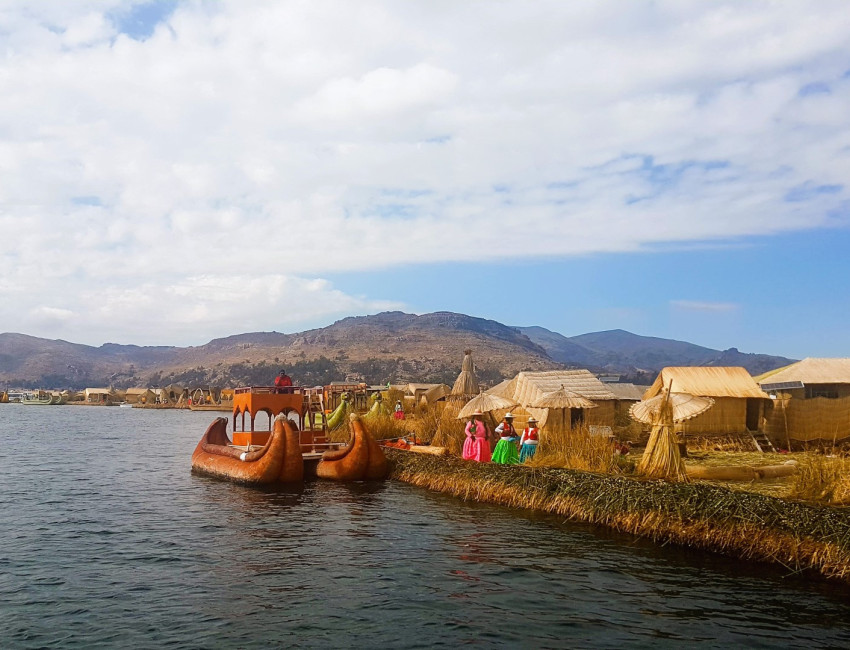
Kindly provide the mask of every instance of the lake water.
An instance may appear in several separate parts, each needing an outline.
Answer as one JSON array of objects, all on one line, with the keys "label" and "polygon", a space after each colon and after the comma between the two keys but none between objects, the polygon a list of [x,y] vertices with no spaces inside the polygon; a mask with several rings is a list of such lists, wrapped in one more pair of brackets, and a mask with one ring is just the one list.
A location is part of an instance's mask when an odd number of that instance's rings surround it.
[{"label": "lake water", "polygon": [[548,516],[462,501],[396,482],[349,485],[318,481],[288,490],[256,490],[190,474],[190,455],[214,414],[134,409],[4,404],[0,468],[0,648],[168,647],[173,648],[347,647],[380,648],[455,647],[465,644],[482,647],[850,647],[850,588],[810,575],[788,575],[786,570],[653,543]]}]

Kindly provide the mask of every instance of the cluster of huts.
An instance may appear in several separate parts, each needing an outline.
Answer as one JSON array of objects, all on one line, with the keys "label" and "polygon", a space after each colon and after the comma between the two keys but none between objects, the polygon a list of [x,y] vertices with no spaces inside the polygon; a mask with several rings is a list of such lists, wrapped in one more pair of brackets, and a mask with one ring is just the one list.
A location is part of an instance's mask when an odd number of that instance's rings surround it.
[{"label": "cluster of huts", "polygon": [[597,430],[607,430],[627,417],[631,405],[642,400],[649,400],[666,390],[713,398],[713,406],[701,414],[677,424],[676,429],[687,437],[740,436],[753,442],[756,448],[792,449],[809,444],[833,444],[850,439],[850,359],[834,358],[809,358],[753,378],[744,367],[665,367],[650,387],[605,381],[587,370],[566,370],[542,372],[522,372],[485,392],[508,400],[519,406],[512,410],[521,417],[535,416],[544,432],[548,421],[554,425],[563,423],[564,413],[558,420],[552,419],[553,408],[535,408],[545,396],[559,390],[582,397],[592,403],[592,408],[566,409],[566,421],[573,426],[581,422]]},{"label": "cluster of huts", "polygon": [[220,404],[228,400],[232,400],[232,391],[210,387],[189,388],[175,384],[162,388],[136,387],[124,389],[106,388],[88,388],[73,397],[73,401],[96,405],[111,405],[123,403],[136,406],[183,407],[194,404]]}]

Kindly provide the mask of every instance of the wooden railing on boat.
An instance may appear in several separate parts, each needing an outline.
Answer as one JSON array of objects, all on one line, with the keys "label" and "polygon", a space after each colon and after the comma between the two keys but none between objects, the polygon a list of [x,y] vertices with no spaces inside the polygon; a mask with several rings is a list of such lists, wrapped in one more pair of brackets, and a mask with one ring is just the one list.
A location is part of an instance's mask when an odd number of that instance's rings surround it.
[{"label": "wooden railing on boat", "polygon": [[[327,426],[323,387],[312,388],[295,386],[285,387],[263,386],[251,386],[234,389],[233,401],[233,444],[238,446],[253,445],[263,445],[268,441],[275,417],[282,414],[299,426],[302,449],[316,450],[325,448],[330,444],[327,440]],[[266,429],[256,429],[256,418],[259,413],[265,413],[268,417],[268,425]],[[250,417],[246,429],[246,415]]]}]

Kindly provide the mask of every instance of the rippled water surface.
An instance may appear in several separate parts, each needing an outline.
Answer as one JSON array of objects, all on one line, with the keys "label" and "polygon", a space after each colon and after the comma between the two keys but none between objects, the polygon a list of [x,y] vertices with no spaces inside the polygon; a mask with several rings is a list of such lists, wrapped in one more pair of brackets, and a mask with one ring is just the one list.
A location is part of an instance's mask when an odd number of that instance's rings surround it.
[{"label": "rippled water surface", "polygon": [[482,646],[571,647],[850,647],[850,588],[809,575],[788,575],[785,570],[651,543],[546,516],[469,503],[399,483],[347,485],[316,481],[292,490],[254,490],[190,474],[190,454],[214,414],[93,407],[0,405],[3,424],[0,451],[0,647],[361,647],[378,648]]}]

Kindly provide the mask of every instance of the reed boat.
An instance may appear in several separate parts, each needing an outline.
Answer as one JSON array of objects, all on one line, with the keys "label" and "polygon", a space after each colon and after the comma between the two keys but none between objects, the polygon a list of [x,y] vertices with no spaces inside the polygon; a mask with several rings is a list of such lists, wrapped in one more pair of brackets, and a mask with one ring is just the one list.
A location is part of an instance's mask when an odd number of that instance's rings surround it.
[{"label": "reed boat", "polygon": [[351,430],[351,436],[347,445],[343,449],[326,451],[319,462],[316,471],[317,477],[345,481],[368,480],[376,480],[385,478],[388,472],[388,464],[385,454],[381,448],[368,432],[360,416],[354,414],[350,415]]},{"label": "reed boat", "polygon": [[61,395],[57,393],[55,394],[44,390],[40,390],[34,393],[26,393],[21,399],[21,404],[32,405],[57,405],[62,403],[63,399]]},{"label": "reed boat", "polygon": [[304,476],[304,462],[301,451],[300,434],[284,416],[278,416],[266,443],[258,448],[251,445],[240,447],[233,445],[226,432],[228,421],[224,418],[217,418],[210,424],[192,456],[192,469],[196,472],[242,483],[260,485],[276,483],[301,482]]},{"label": "reed boat", "polygon": [[[301,481],[305,477],[317,476],[339,480],[383,479],[387,473],[387,462],[382,450],[367,432],[359,418],[352,425],[352,436],[347,446],[340,449],[341,444],[327,441],[327,420],[322,389],[294,387],[279,389],[272,387],[247,387],[234,390],[232,419],[233,429],[232,438],[227,435],[228,419],[219,417],[213,420],[192,455],[192,471],[244,483],[258,485]],[[269,428],[260,428],[263,414],[269,418]]]}]

